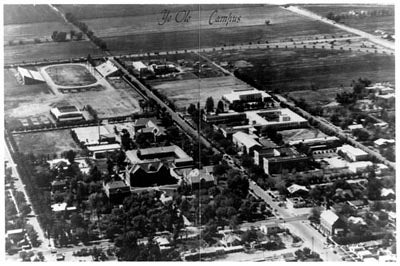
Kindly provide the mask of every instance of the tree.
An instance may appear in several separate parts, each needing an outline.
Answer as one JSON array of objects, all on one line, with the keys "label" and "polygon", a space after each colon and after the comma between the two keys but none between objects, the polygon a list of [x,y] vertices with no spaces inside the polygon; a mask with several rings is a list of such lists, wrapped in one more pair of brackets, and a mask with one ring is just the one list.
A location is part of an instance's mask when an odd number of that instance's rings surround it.
[{"label": "tree", "polygon": [[317,208],[312,208],[310,217],[309,218],[310,221],[318,224],[320,223],[320,217],[321,213],[319,209]]},{"label": "tree", "polygon": [[223,113],[224,111],[224,105],[222,101],[223,100],[219,100],[217,106],[217,113]]},{"label": "tree", "polygon": [[197,111],[197,108],[196,107],[192,102],[187,109],[187,113],[191,115],[193,115],[193,113]]},{"label": "tree", "polygon": [[206,101],[205,107],[207,112],[213,112],[214,110],[214,101],[212,97],[211,96],[207,98]]},{"label": "tree", "polygon": [[212,219],[206,225],[204,229],[203,230],[202,235],[204,240],[209,243],[213,243],[216,241],[212,238],[216,236],[217,232],[217,226]]},{"label": "tree", "polygon": [[72,150],[68,150],[70,151],[67,151],[64,155],[67,160],[68,158],[68,161],[72,164],[73,164],[76,156],[76,152]]},{"label": "tree", "polygon": [[41,260],[42,262],[46,259],[45,258],[42,252],[40,250],[37,254],[37,256],[40,262]]},{"label": "tree", "polygon": [[246,243],[250,243],[256,241],[257,241],[258,237],[257,235],[257,231],[252,227],[251,229],[244,232],[242,236],[242,241]]}]

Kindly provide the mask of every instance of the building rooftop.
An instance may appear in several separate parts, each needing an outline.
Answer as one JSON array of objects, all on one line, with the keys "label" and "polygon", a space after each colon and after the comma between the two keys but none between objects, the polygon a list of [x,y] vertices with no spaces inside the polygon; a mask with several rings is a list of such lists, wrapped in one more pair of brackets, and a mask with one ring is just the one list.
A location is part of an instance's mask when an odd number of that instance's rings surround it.
[{"label": "building rooftop", "polygon": [[120,144],[116,143],[112,143],[114,144],[107,144],[92,146],[88,146],[87,149],[91,152],[109,151],[112,150],[119,150],[121,148]]},{"label": "building rooftop", "polygon": [[90,127],[81,127],[72,129],[75,133],[79,141],[83,142],[86,145],[95,145],[99,144],[99,140],[102,136],[109,135],[110,133],[105,126],[92,126]]},{"label": "building rooftop", "polygon": [[368,155],[369,154],[360,149],[350,145],[346,144],[342,146],[337,148],[337,149],[342,151],[346,153],[350,153],[356,156]]},{"label": "building rooftop", "polygon": [[107,61],[101,64],[96,67],[96,70],[99,71],[102,76],[105,77],[118,71],[118,69],[111,61],[107,60]]},{"label": "building rooftop", "polygon": [[329,224],[331,227],[339,218],[333,211],[329,210],[326,210],[322,212],[320,216],[321,220],[323,220]]},{"label": "building rooftop", "polygon": [[299,191],[304,191],[308,192],[309,190],[304,186],[303,186],[296,184],[292,184],[292,185],[287,188],[287,189],[291,195],[292,194],[295,193]]},{"label": "building rooftop", "polygon": [[249,124],[261,126],[274,125],[289,123],[298,122],[296,123],[303,122],[307,122],[307,120],[302,117],[294,112],[287,108],[277,108],[275,109],[247,111],[246,110],[246,115],[249,120]]},{"label": "building rooftop", "polygon": [[257,141],[250,135],[246,133],[240,131],[235,133],[231,136],[236,139],[245,146],[249,148],[250,147],[257,146],[261,146],[261,144]]},{"label": "building rooftop", "polygon": [[251,88],[247,89],[233,90],[231,93],[223,95],[223,98],[232,103],[232,102],[241,100],[241,96],[258,94],[261,95],[262,98],[267,98],[271,97],[269,94],[263,91],[258,90],[254,88]]}]

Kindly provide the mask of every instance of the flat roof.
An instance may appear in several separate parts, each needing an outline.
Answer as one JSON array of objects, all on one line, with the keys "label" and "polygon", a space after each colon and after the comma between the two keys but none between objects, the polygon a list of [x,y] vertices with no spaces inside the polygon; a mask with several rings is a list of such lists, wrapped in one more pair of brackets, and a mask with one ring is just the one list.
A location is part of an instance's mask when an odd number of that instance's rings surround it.
[{"label": "flat roof", "polygon": [[[261,110],[247,111],[245,112],[247,117],[249,120],[249,124],[253,124],[254,123],[257,125],[263,126],[268,125],[275,125],[288,123],[299,122],[307,122],[307,120],[294,112],[287,108],[278,108],[274,109],[269,109]],[[261,117],[263,116],[261,115],[272,114],[275,113],[278,115],[278,121],[267,120],[267,118]],[[281,117],[285,117],[290,119],[286,121],[284,120],[280,120]]]},{"label": "flat roof", "polygon": [[233,138],[237,139],[240,142],[245,146],[247,147],[260,146],[262,145],[257,141],[250,135],[246,133],[240,131],[235,133],[234,133],[232,137]]},{"label": "flat roof", "polygon": [[106,144],[102,145],[88,146],[87,149],[91,152],[97,152],[101,151],[114,150],[119,149],[121,148],[120,144],[116,143],[112,143],[114,144]]},{"label": "flat roof", "polygon": [[118,71],[118,69],[111,61],[107,60],[107,61],[100,65],[96,67],[96,70],[100,72],[101,75],[105,77],[106,76],[112,74],[117,71]]},{"label": "flat roof", "polygon": [[342,151],[346,153],[350,153],[356,156],[359,155],[359,156],[364,155],[368,155],[368,153],[360,149],[350,145],[346,144],[342,146],[337,148],[337,149]]},{"label": "flat roof", "polygon": [[254,88],[250,88],[248,89],[233,90],[232,92],[228,94],[224,94],[223,96],[227,101],[231,102],[240,100],[240,96],[244,95],[261,94],[262,98],[272,97],[269,94],[263,91]]},{"label": "flat roof", "polygon": [[110,134],[106,127],[102,126],[92,126],[90,127],[84,127],[74,128],[72,129],[75,133],[80,141],[85,143],[85,145],[91,145],[98,144],[99,142],[99,129],[100,131],[100,136]]}]

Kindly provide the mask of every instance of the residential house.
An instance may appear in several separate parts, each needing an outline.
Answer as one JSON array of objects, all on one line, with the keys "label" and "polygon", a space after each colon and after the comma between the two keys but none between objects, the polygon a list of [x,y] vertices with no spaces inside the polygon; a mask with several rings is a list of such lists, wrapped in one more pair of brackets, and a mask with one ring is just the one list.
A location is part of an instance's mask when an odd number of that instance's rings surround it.
[{"label": "residential house", "polygon": [[193,169],[188,173],[184,172],[184,177],[186,181],[192,188],[193,189],[207,188],[211,187],[215,185],[215,180],[213,174],[211,173],[206,169]]},{"label": "residential house", "polygon": [[105,183],[103,181],[103,189],[105,193],[111,202],[115,204],[120,204],[123,202],[124,198],[130,195],[131,194],[130,187],[126,185],[124,181],[113,181],[115,180]]}]

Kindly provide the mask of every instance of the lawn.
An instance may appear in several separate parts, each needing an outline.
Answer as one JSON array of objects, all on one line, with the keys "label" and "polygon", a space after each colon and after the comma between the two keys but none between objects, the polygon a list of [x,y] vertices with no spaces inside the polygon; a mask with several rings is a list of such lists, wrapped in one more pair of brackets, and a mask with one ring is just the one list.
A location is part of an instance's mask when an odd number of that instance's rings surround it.
[{"label": "lawn", "polygon": [[[382,54],[375,54],[357,53],[349,51],[332,50],[324,49],[253,49],[255,50],[233,51],[222,51],[206,53],[207,56],[218,63],[223,62],[227,62],[233,66],[237,61],[243,60],[254,66],[248,67],[239,68],[239,73],[249,76],[257,82],[262,89],[272,90],[283,93],[289,91],[309,89],[312,87],[317,88],[325,88],[338,87],[342,85],[345,87],[350,85],[351,81],[363,76],[375,82],[387,81],[394,82],[394,57]],[[229,68],[232,72],[235,68]]]},{"label": "lawn", "polygon": [[4,16],[4,25],[15,24],[24,24],[40,22],[45,22],[62,21],[61,17],[47,5],[12,5],[8,4],[4,6],[3,14]]},{"label": "lawn", "polygon": [[52,80],[56,85],[63,86],[83,86],[90,85],[97,82],[97,80],[89,71],[85,66],[77,64],[69,64],[65,65],[57,65],[51,66],[44,68],[44,71],[50,76]]},{"label": "lawn", "polygon": [[13,64],[25,62],[31,62],[51,60],[58,60],[74,58],[79,57],[85,57],[89,54],[93,55],[104,55],[102,51],[95,46],[91,42],[87,41],[76,41],[72,42],[67,42],[57,43],[53,42],[37,44],[30,44],[10,46],[4,46],[4,60],[5,64]]},{"label": "lawn", "polygon": [[[394,33],[394,28],[395,22],[394,15],[390,15],[388,16],[375,17],[371,16],[364,17],[350,16],[350,17],[341,19],[340,22],[344,24],[373,34],[375,30],[382,30]],[[386,10],[390,11],[394,14],[394,5],[373,5],[367,4],[349,5],[351,4],[343,5],[303,5],[302,7],[321,15],[326,16],[330,11],[337,15],[348,13],[350,11],[366,11],[368,12],[382,10]]]},{"label": "lawn", "polygon": [[348,92],[352,92],[354,90],[350,87],[338,87],[334,88],[330,88],[315,90],[307,90],[293,91],[287,94],[291,97],[297,100],[304,99],[309,105],[314,106],[321,106],[334,102],[338,93]]},{"label": "lawn", "polygon": [[48,131],[35,133],[15,134],[14,137],[16,141],[18,147],[21,152],[26,153],[31,153],[38,155],[57,154],[59,155],[63,152],[71,149],[79,152],[81,150],[77,144],[74,141],[71,136],[70,130],[62,130]]},{"label": "lawn", "polygon": [[187,107],[192,103],[197,103],[199,98],[201,107],[204,107],[207,97],[213,97],[215,104],[221,99],[222,95],[230,92],[235,89],[240,89],[249,88],[250,86],[231,76],[225,76],[223,77],[197,79],[193,79],[180,81],[158,82],[151,83],[152,87],[156,89],[171,100],[179,109]]}]

